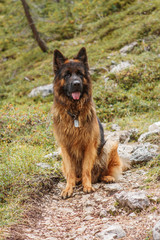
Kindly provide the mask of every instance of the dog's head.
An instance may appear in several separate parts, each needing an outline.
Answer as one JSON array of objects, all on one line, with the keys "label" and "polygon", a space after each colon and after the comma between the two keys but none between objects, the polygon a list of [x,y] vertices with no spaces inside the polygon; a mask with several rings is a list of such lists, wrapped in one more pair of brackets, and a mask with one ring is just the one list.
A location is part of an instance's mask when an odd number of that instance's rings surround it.
[{"label": "dog's head", "polygon": [[54,94],[59,96],[60,97],[66,98],[71,101],[79,101],[83,98],[89,97],[90,93],[89,89],[91,88],[90,85],[89,69],[88,64],[86,50],[85,48],[80,48],[82,49],[78,52],[77,56],[70,60],[63,55],[59,50],[55,50],[54,53],[54,71],[55,75],[54,84]]}]

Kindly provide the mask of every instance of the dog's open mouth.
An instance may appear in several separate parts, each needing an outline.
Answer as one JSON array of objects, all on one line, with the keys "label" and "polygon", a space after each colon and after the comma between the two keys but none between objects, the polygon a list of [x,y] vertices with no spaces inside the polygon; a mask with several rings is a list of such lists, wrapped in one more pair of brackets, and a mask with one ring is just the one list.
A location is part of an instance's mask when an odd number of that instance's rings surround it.
[{"label": "dog's open mouth", "polygon": [[79,100],[80,98],[81,93],[79,92],[74,92],[71,94],[73,99],[75,100]]}]

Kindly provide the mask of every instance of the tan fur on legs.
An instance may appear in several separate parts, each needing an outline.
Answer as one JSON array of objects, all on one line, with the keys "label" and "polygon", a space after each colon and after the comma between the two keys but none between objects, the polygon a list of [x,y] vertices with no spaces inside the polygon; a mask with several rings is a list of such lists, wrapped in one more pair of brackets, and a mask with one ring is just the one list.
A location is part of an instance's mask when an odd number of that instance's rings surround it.
[{"label": "tan fur on legs", "polygon": [[94,145],[94,142],[90,142],[92,143],[88,144],[87,148],[85,152],[82,168],[82,180],[83,190],[85,193],[89,193],[93,191],[95,191],[91,184],[91,173],[95,160],[97,154],[97,150]]},{"label": "tan fur on legs", "polygon": [[62,191],[61,195],[64,199],[71,196],[73,192],[73,188],[75,187],[76,181],[75,168],[74,164],[71,160],[65,148],[65,147],[62,146],[61,149],[61,151],[63,159],[63,164],[62,169],[65,176],[67,180],[66,188]]}]

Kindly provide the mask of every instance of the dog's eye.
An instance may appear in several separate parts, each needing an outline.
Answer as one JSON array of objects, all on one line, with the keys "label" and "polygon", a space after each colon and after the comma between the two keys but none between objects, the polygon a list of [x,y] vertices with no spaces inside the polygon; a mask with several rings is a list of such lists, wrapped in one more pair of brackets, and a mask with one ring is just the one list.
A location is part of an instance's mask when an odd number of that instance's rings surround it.
[{"label": "dog's eye", "polygon": [[82,72],[78,70],[77,72],[77,76],[78,75],[83,77],[83,73]]},{"label": "dog's eye", "polygon": [[69,72],[67,72],[64,77],[66,79],[70,77],[71,77],[71,73]]}]

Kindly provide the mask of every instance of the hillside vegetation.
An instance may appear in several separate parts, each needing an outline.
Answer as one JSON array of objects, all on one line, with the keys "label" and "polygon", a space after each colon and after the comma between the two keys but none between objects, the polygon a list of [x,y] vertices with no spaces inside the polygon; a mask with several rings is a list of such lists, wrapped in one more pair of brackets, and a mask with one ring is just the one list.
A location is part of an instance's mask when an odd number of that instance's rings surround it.
[{"label": "hillside vegetation", "polygon": [[[42,52],[33,38],[24,13],[21,1],[11,0],[0,0],[0,6],[0,106],[0,135],[1,139],[0,166],[0,224],[5,225],[14,222],[20,217],[23,204],[34,192],[40,193],[39,189],[44,188],[45,183],[47,188],[50,183],[49,179],[55,174],[59,174],[60,162],[49,158],[45,159],[44,156],[55,150],[55,141],[52,132],[51,109],[53,96],[28,98],[28,95],[33,88],[42,85],[52,83],[53,79],[52,61],[54,48],[59,48],[67,57],[73,57],[83,45],[87,48],[89,63],[92,70],[93,88],[93,93],[98,115],[102,122],[106,122],[108,130],[112,123],[117,123],[123,128],[128,129],[135,126],[143,133],[151,123],[159,120],[160,96],[160,9],[160,0],[95,0],[89,1],[79,0],[58,2],[49,0],[28,0],[32,16],[43,40],[45,41],[49,49],[48,53]],[[123,61],[128,61],[133,66],[118,73],[110,73],[112,64],[118,64]],[[135,41],[138,43],[129,54],[121,54],[119,50],[124,46]],[[40,161],[51,165],[52,169],[44,169],[37,166]]]}]

